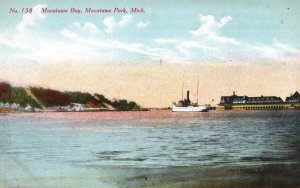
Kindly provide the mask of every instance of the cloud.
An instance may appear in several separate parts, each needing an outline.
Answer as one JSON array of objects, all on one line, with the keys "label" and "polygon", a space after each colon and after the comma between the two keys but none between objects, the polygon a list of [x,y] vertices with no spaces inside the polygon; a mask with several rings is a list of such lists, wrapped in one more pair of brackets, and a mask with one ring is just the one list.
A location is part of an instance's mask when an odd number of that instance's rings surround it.
[{"label": "cloud", "polygon": [[[216,57],[223,58],[229,57],[231,59],[235,57],[242,57],[250,59],[257,58],[265,58],[274,60],[279,61],[291,60],[300,57],[300,50],[291,46],[287,44],[282,43],[275,40],[272,44],[257,43],[253,43],[246,41],[240,41],[233,38],[228,37],[221,35],[221,29],[234,19],[230,16],[226,16],[220,19],[220,21],[216,21],[214,16],[210,15],[205,16],[203,15],[199,15],[199,21],[203,23],[198,29],[190,31],[190,32],[198,41],[202,41],[204,46],[210,44],[221,51],[223,51],[222,54],[216,54]],[[188,43],[189,47],[197,46],[197,44],[192,43]],[[226,49],[218,44],[229,44],[230,46],[226,45]],[[182,43],[180,46],[186,47]],[[182,51],[186,50],[186,48],[183,48]],[[231,58],[230,56],[235,56]]]},{"label": "cloud", "polygon": [[39,22],[44,19],[45,19],[45,16],[41,13],[41,9],[46,7],[46,5],[44,4],[39,4],[33,7],[33,13],[27,13],[23,15],[23,18],[21,22],[17,25],[17,29],[21,32],[25,32],[26,31],[28,27],[36,25]]},{"label": "cloud", "polygon": [[210,35],[211,33],[215,33],[217,32],[230,21],[232,20],[232,17],[228,16],[222,18],[220,22],[215,21],[215,20],[214,16],[210,15],[205,16],[203,15],[199,15],[199,22],[200,20],[202,22],[202,26],[196,30],[190,32],[195,36]]},{"label": "cloud", "polygon": [[136,27],[139,29],[144,29],[148,27],[149,23],[148,21],[145,22],[141,21],[137,23]]},{"label": "cloud", "polygon": [[189,50],[187,49],[194,48],[200,48],[206,50],[211,50],[215,51],[217,49],[213,47],[210,47],[200,42],[196,41],[191,41],[185,40],[187,41],[180,41],[177,46],[178,49],[183,52],[187,52]]},{"label": "cloud", "polygon": [[107,33],[111,33],[115,31],[115,29],[119,27],[120,28],[125,27],[130,23],[132,19],[132,15],[124,15],[120,21],[118,22],[116,21],[114,17],[110,16],[111,17],[105,17],[103,21],[103,23],[105,27],[104,31]]},{"label": "cloud", "polygon": [[272,42],[274,43],[270,45],[263,44],[259,44],[249,45],[248,48],[253,51],[257,53],[257,56],[259,56],[263,58],[266,58],[278,61],[278,60],[283,61],[288,61],[296,58],[300,58],[300,49],[295,48],[291,46],[288,44],[282,43],[276,40]]},{"label": "cloud", "polygon": [[209,46],[205,44],[201,41],[190,40],[184,39],[178,39],[160,38],[156,38],[158,39],[154,39],[154,43],[155,42],[162,45],[168,45],[175,46],[179,51],[180,52],[186,55],[188,54],[191,49],[201,49],[207,51],[207,50],[212,51],[216,51],[217,49],[217,48],[210,46]]},{"label": "cloud", "polygon": [[103,23],[105,27],[105,29],[104,29],[106,33],[112,33],[115,29],[117,26],[117,24],[114,18],[115,17],[110,16],[112,17],[108,17],[104,18]]},{"label": "cloud", "polygon": [[[186,32],[191,34],[187,37],[161,38],[150,39],[145,43],[132,40],[126,42],[118,38],[120,33],[116,33],[112,38],[107,35],[119,29],[123,29],[128,26],[133,22],[133,16],[129,15],[125,15],[117,21],[113,16],[103,18],[104,29],[99,29],[93,22],[73,22],[63,28],[57,30],[53,30],[51,36],[44,35],[43,27],[35,27],[43,24],[46,19],[46,15],[39,14],[39,10],[34,14],[27,14],[23,15],[23,19],[15,26],[15,32],[9,33],[0,33],[0,44],[3,48],[7,47],[15,49],[4,53],[10,53],[14,56],[8,55],[6,57],[23,57],[40,61],[47,61],[73,59],[100,58],[104,58],[145,57],[152,60],[158,60],[162,59],[169,62],[187,62],[211,59],[215,60],[224,59],[263,59],[267,58],[276,61],[294,60],[300,57],[300,50],[288,44],[274,40],[273,43],[253,43],[223,36],[221,30],[234,19],[230,16],[226,16],[217,21],[213,15],[204,16],[200,14],[199,19],[202,24],[198,29],[191,31],[187,28]],[[134,28],[142,29],[148,27],[149,21],[140,21],[130,25]],[[37,10],[47,6],[46,5],[37,5],[33,8]],[[50,37],[57,37],[54,39]]]},{"label": "cloud", "polygon": [[145,55],[151,55],[148,51],[145,45],[138,43],[132,42],[134,43],[128,43],[116,40],[106,40],[102,38],[93,36],[88,37],[86,36],[81,35],[78,33],[76,33],[65,28],[61,31],[61,35],[65,38],[70,40],[76,44],[77,44],[83,45],[90,48],[90,50],[95,52],[96,53],[101,53],[101,50],[114,49],[124,50],[128,52],[132,52]]},{"label": "cloud", "polygon": [[206,39],[208,39],[215,42],[225,44],[240,45],[240,42],[232,38],[227,37],[220,34],[222,28],[229,22],[233,19],[231,16],[226,16],[222,18],[221,19],[219,22],[215,20],[215,17],[211,15],[203,16],[205,15],[199,15],[199,21],[203,24],[198,29],[190,31],[193,36],[198,37],[202,37]]},{"label": "cloud", "polygon": [[88,22],[84,24],[86,25],[83,26],[83,30],[88,31],[91,33],[96,34],[100,33],[99,29],[97,28],[95,24]]},{"label": "cloud", "polygon": [[39,4],[33,7],[33,13],[27,13],[22,16],[22,20],[17,24],[15,30],[4,36],[2,36],[2,43],[7,46],[17,49],[18,48],[23,50],[25,49],[35,50],[37,47],[33,41],[39,41],[40,37],[42,33],[38,31],[39,29],[40,24],[45,20],[45,16],[41,13],[41,9],[47,7],[47,5],[45,4]]},{"label": "cloud", "polygon": [[[49,62],[54,61],[58,61],[72,59],[101,58],[105,57],[107,58],[116,57],[116,52],[119,53],[118,50],[125,51],[129,53],[138,54],[149,56],[152,56],[152,52],[143,44],[135,42],[125,42],[114,39],[105,39],[96,25],[91,22],[82,23],[78,22],[74,22],[63,28],[59,31],[59,35],[55,41],[42,33],[44,32],[41,27],[32,27],[45,20],[45,15],[38,14],[36,15],[24,15],[23,20],[16,25],[17,31],[8,36],[0,35],[0,44],[13,48],[18,52],[15,56],[37,61]],[[125,15],[118,23],[114,17],[106,17],[103,21],[105,27],[104,31],[108,33],[112,32],[117,28],[124,27],[130,23],[132,16],[130,15]],[[35,5],[35,10],[47,6],[45,5]]]},{"label": "cloud", "polygon": [[66,28],[64,28],[60,33],[63,37],[71,40],[77,40],[78,39],[78,35],[75,33]]},{"label": "cloud", "polygon": [[179,40],[166,38],[167,39],[161,38],[156,38],[158,39],[154,39],[154,42],[161,44],[175,44],[179,42]]},{"label": "cloud", "polygon": [[0,33],[0,44],[2,44],[7,45],[8,43],[7,38],[6,40],[5,36]]},{"label": "cloud", "polygon": [[221,30],[226,24],[232,20],[232,16],[226,16],[220,19],[220,21],[216,21],[214,16],[210,15],[204,16],[200,14],[199,19],[203,24],[197,29],[189,32],[192,34],[191,38],[173,39],[175,38],[157,38],[153,41],[168,48],[175,48],[174,53],[179,55],[185,57],[185,59],[213,58],[219,58],[225,54],[227,50],[224,50],[224,44],[230,44],[231,49],[235,46],[239,46],[242,44],[235,39],[227,37],[221,35]]},{"label": "cloud", "polygon": [[77,31],[82,32],[89,34],[99,34],[101,33],[99,29],[98,29],[96,25],[90,22],[85,23],[82,27],[81,24],[78,22],[73,22],[70,26],[71,29],[73,30],[73,29]]},{"label": "cloud", "polygon": [[131,21],[132,19],[132,15],[124,15],[118,24],[119,27],[124,27],[128,25]]}]

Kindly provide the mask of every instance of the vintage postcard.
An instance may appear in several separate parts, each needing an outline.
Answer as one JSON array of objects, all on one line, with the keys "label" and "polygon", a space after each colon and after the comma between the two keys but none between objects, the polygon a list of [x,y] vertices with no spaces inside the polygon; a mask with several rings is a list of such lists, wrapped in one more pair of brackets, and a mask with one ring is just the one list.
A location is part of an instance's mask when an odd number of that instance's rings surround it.
[{"label": "vintage postcard", "polygon": [[127,187],[231,187],[300,187],[300,179],[300,0],[91,0],[87,1],[81,0],[0,0],[0,188],[26,188]]}]

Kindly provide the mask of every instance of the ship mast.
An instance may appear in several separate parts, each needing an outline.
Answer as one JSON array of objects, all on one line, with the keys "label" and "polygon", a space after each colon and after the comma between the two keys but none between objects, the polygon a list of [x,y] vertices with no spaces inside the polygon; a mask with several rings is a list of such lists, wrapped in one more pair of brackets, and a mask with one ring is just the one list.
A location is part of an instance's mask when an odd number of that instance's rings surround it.
[{"label": "ship mast", "polygon": [[183,76],[182,89],[182,102],[183,100],[183,93],[184,81],[184,74]]},{"label": "ship mast", "polygon": [[197,88],[197,106],[198,104],[198,96],[199,84],[199,75],[198,73],[198,77]]}]

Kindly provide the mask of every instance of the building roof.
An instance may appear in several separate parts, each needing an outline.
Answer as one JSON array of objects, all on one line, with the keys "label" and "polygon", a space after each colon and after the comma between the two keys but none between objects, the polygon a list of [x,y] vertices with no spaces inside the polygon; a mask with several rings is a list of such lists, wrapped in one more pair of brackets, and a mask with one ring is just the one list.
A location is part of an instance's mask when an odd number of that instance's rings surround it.
[{"label": "building roof", "polygon": [[283,102],[283,101],[280,97],[274,96],[267,96],[251,97],[245,96],[247,95],[242,96],[238,96],[233,93],[233,95],[229,96],[222,96],[221,99],[220,104],[228,104],[241,102],[243,101],[247,103],[247,102],[254,103],[260,103],[279,102]]},{"label": "building roof", "polygon": [[300,95],[298,91],[297,90],[294,94],[289,97],[286,98],[286,101],[291,100],[300,100]]}]

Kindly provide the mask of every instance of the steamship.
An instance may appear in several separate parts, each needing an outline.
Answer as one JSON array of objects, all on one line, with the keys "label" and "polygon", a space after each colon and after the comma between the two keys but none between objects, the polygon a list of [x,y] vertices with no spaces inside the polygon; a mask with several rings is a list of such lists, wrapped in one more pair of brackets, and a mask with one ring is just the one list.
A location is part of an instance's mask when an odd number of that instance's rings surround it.
[{"label": "steamship", "polygon": [[197,103],[191,103],[190,99],[189,98],[189,91],[187,91],[187,98],[185,99],[180,100],[178,103],[174,102],[173,103],[172,108],[172,112],[207,112],[208,110],[207,106],[203,105],[198,105],[198,101]]}]

